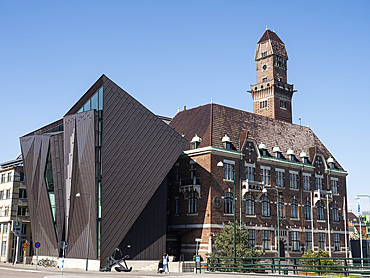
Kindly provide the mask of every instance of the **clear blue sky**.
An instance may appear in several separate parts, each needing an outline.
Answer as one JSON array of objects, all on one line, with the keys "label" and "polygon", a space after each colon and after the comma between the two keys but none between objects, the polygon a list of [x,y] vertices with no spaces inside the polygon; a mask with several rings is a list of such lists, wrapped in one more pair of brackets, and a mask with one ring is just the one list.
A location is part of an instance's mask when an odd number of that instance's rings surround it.
[{"label": "clear blue sky", "polygon": [[[88,88],[104,73],[154,113],[174,117],[178,107],[193,107],[209,103],[212,98],[217,103],[252,112],[252,99],[247,90],[256,80],[254,54],[256,43],[267,26],[273,28],[286,45],[289,57],[288,66],[288,82],[293,83],[298,91],[293,98],[293,122],[298,123],[298,117],[302,117],[302,124],[310,126],[349,174],[347,179],[350,203],[355,203],[353,197],[357,194],[370,194],[370,184],[368,176],[370,170],[368,153],[370,138],[370,94],[367,82],[370,77],[370,21],[369,17],[370,1],[197,1],[193,0],[183,1],[88,1],[0,1],[0,32],[1,36],[0,57],[1,102],[0,117],[0,161],[12,160],[20,153],[19,137],[50,122],[60,119]],[[364,209],[370,209],[369,200],[363,199]]]}]

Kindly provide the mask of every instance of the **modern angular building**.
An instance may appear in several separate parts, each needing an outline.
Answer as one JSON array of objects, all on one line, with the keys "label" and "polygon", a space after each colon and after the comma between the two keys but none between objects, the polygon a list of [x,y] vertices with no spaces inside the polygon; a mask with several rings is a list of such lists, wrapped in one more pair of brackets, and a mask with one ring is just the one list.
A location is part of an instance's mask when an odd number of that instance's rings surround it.
[{"label": "modern angular building", "polygon": [[28,134],[20,138],[28,194],[33,242],[40,242],[39,255],[56,256],[61,255],[60,242],[67,241],[66,258],[86,258],[87,246],[89,259],[100,259],[101,267],[105,265],[107,257],[111,256],[116,247],[120,247],[123,252],[136,259],[159,259],[166,249],[166,205],[167,183],[166,176],[188,142],[160,118],[153,114],[104,75],[76,102],[63,118]]},{"label": "modern angular building", "polygon": [[[301,256],[306,249],[327,250],[334,256],[345,257],[345,230],[343,218],[343,205],[346,195],[346,179],[347,173],[310,128],[292,124],[292,97],[294,92],[293,85],[287,83],[287,65],[288,55],[284,44],[274,31],[266,30],[258,42],[255,55],[257,78],[256,84],[251,86],[250,92],[253,99],[253,113],[239,110],[213,103],[182,111],[173,118],[169,125],[190,142],[174,166],[168,178],[170,194],[169,204],[170,210],[169,235],[173,239],[171,247],[174,253],[183,254],[189,259],[196,251],[196,239],[202,239],[199,250],[203,254],[213,251],[212,244],[215,236],[225,224],[231,223],[235,212],[238,223],[244,223],[249,232],[249,241],[254,247],[266,250],[267,255],[276,256],[280,244],[280,256]],[[277,205],[279,205],[279,223],[280,237],[278,237]]]}]

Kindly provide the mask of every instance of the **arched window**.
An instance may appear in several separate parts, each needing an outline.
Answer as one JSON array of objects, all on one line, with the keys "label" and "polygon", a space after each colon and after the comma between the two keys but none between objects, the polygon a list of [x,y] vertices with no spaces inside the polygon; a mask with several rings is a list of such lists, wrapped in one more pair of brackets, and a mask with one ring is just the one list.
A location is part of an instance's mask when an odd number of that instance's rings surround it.
[{"label": "arched window", "polygon": [[297,200],[294,199],[291,204],[291,218],[298,218],[298,204]]},{"label": "arched window", "polygon": [[337,204],[334,204],[332,208],[333,220],[333,222],[339,222],[339,215],[338,208]]},{"label": "arched window", "polygon": [[268,197],[264,196],[262,199],[262,216],[267,217],[271,216],[270,215],[270,201]]},{"label": "arched window", "polygon": [[233,195],[229,192],[228,191],[225,195],[225,202],[224,213],[227,214],[233,214]]},{"label": "arched window", "polygon": [[284,201],[281,197],[279,200],[279,214],[280,218],[284,218],[285,216],[285,210]]},{"label": "arched window", "polygon": [[196,214],[197,212],[197,194],[194,192],[193,192],[189,195],[188,204],[188,214]]},{"label": "arched window", "polygon": [[320,220],[324,220],[324,208],[322,202],[317,202],[317,219]]},{"label": "arched window", "polygon": [[304,205],[304,216],[305,220],[311,220],[311,204],[308,200]]},{"label": "arched window", "polygon": [[252,195],[247,195],[246,200],[246,215],[253,215],[255,214],[254,209],[254,199]]}]

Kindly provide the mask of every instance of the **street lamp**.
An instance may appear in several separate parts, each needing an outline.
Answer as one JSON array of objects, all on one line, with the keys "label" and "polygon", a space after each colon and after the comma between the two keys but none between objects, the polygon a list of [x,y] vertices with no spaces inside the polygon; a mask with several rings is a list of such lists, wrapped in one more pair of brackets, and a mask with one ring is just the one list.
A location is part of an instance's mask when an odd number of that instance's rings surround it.
[{"label": "street lamp", "polygon": [[360,246],[361,262],[361,267],[363,267],[363,259],[362,261],[363,256],[362,241],[362,230],[361,219],[360,202],[360,197],[368,197],[370,201],[370,195],[366,194],[359,194],[354,197],[357,201],[358,199],[358,211],[359,215],[360,229]]},{"label": "street lamp", "polygon": [[279,220],[280,216],[279,211],[279,204],[280,206],[279,199],[279,190],[276,188],[269,188],[263,187],[262,192],[263,194],[267,193],[267,189],[272,190],[276,190],[277,196],[277,239],[278,255],[279,269],[280,267],[280,224]]},{"label": "street lamp", "polygon": [[[234,261],[235,263],[236,253],[236,210],[235,203],[236,189],[235,178],[235,173],[234,171],[233,180],[234,180],[233,185],[233,204],[232,202],[233,208],[233,217],[234,233],[233,238],[234,252]],[[217,164],[218,167],[223,167],[224,165],[222,161],[219,161]]]},{"label": "street lamp", "polygon": [[78,193],[77,192],[76,197],[80,197],[81,195],[85,195],[89,196],[89,209],[88,226],[87,240],[86,253],[86,271],[88,271],[88,265],[89,247],[90,230],[90,226],[91,210],[91,194],[89,193]]}]

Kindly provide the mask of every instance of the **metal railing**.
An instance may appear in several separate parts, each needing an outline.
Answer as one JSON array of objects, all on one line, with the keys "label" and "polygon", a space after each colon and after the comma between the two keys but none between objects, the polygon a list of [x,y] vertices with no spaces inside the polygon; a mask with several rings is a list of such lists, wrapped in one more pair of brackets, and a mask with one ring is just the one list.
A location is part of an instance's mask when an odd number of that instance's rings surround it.
[{"label": "metal railing", "polygon": [[[365,274],[370,275],[370,258],[344,258],[322,257],[242,257],[207,257],[206,269],[211,272],[215,271],[224,272],[242,272],[265,273],[270,273],[304,275],[325,275],[331,273],[336,275],[340,274],[347,276],[350,274]],[[363,268],[361,265],[361,261],[363,261]]]}]

